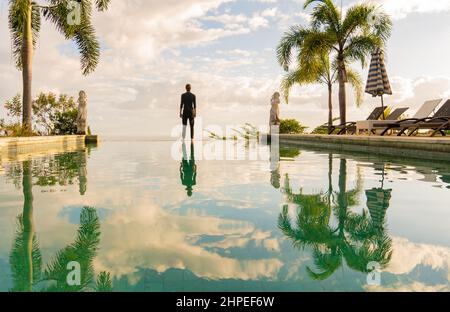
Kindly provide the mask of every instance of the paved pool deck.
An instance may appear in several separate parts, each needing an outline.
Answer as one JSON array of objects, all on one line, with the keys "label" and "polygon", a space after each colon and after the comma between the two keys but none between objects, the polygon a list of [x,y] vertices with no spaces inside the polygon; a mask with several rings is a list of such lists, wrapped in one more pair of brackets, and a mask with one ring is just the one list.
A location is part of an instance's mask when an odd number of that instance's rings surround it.
[{"label": "paved pool deck", "polygon": [[390,156],[410,158],[425,160],[450,162],[450,137],[392,137],[370,136],[350,136],[328,135],[280,135],[280,143],[308,147],[315,147],[323,149],[331,149],[337,152],[362,152],[382,156]]}]

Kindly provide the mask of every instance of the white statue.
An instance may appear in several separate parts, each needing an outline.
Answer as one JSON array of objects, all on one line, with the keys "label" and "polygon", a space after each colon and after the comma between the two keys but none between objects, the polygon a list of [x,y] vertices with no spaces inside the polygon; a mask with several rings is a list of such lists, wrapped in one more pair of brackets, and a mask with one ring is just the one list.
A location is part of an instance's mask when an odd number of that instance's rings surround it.
[{"label": "white statue", "polygon": [[271,99],[271,103],[270,122],[270,126],[279,126],[281,121],[280,118],[280,106],[279,108],[280,102],[280,93],[276,92],[272,97]]},{"label": "white statue", "polygon": [[280,93],[277,92],[272,96],[271,101],[270,122],[269,127],[270,131],[268,132],[271,134],[279,134],[280,124],[281,124],[280,113]]},{"label": "white statue", "polygon": [[77,134],[82,135],[86,135],[87,131],[87,96],[85,92],[80,90],[79,94],[78,103],[78,113],[76,122],[77,124]]}]

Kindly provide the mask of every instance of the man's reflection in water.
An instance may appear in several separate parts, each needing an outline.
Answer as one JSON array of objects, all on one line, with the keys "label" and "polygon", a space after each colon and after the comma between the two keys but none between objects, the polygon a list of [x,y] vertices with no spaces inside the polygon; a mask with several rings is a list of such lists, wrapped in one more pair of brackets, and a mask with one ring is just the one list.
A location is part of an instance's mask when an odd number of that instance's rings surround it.
[{"label": "man's reflection in water", "polygon": [[197,168],[195,161],[195,152],[194,145],[195,144],[191,143],[191,151],[190,158],[188,158],[186,144],[183,142],[182,148],[183,152],[183,157],[182,162],[180,168],[180,176],[182,185],[186,187],[187,196],[191,197],[193,194],[193,187],[196,186]]}]

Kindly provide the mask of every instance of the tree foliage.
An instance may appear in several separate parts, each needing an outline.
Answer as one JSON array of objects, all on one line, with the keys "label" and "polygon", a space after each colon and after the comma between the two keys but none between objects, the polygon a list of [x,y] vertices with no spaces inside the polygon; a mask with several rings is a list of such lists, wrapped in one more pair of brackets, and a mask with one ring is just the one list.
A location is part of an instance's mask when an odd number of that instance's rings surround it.
[{"label": "tree foliage", "polygon": [[[63,135],[76,134],[77,105],[73,97],[64,94],[58,95],[50,92],[48,93],[40,93],[33,102],[32,106],[35,124],[34,131],[43,135]],[[20,129],[20,118],[22,114],[22,100],[19,94],[6,101],[4,105],[9,119],[12,123],[5,125],[6,128],[12,131],[12,136],[18,136]]]},{"label": "tree foliage", "polygon": [[364,67],[368,58],[375,48],[384,48],[387,41],[391,34],[392,22],[389,16],[378,7],[372,4],[356,4],[350,7],[344,15],[332,0],[307,0],[304,5],[304,9],[312,7],[310,26],[306,27],[295,25],[288,30],[281,39],[277,49],[277,56],[279,64],[287,72],[282,83],[283,93],[287,99],[291,89],[295,84],[302,85],[316,83],[327,84],[329,94],[329,124],[333,118],[331,112],[332,108],[331,99],[332,86],[338,81],[340,85],[339,94],[339,105],[341,113],[341,122],[345,124],[346,116],[346,102],[345,83],[350,83],[354,91],[356,104],[361,106],[363,98],[363,84],[360,75],[351,68],[351,63],[358,62]]},{"label": "tree foliage", "polygon": [[280,124],[280,134],[303,134],[307,128],[307,127],[300,124],[297,120],[293,119],[289,119],[285,120],[282,120]]},{"label": "tree foliage", "polygon": [[10,0],[9,13],[9,24],[12,40],[12,51],[17,66],[21,69],[22,59],[21,52],[25,29],[27,13],[31,5],[32,15],[32,19],[31,23],[32,27],[33,44],[35,49],[41,27],[41,19],[43,18],[53,24],[57,31],[61,33],[66,39],[74,42],[78,48],[80,54],[81,68],[84,76],[94,71],[98,64],[100,55],[100,45],[92,23],[92,15],[95,8],[98,11],[105,11],[108,7],[110,0],[80,0],[75,2],[80,3],[80,18],[79,23],[69,23],[71,14],[75,14],[73,3],[75,1],[61,0],[47,0],[47,5],[28,0]]}]

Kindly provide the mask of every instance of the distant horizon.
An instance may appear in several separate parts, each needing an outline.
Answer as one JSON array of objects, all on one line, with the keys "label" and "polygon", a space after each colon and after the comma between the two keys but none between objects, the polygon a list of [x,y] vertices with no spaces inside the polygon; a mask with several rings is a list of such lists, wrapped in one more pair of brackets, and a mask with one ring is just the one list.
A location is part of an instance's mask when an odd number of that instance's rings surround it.
[{"label": "distant horizon", "polygon": [[[303,10],[303,0],[219,0],[147,1],[131,0],[127,1],[112,1],[107,13],[94,15],[94,23],[102,48],[99,67],[92,75],[85,77],[81,75],[78,52],[47,22],[43,21],[34,63],[33,94],[44,92],[64,93],[76,98],[79,90],[86,90],[88,97],[89,123],[94,133],[104,136],[170,136],[172,128],[180,123],[178,116],[179,98],[186,83],[191,83],[199,101],[199,116],[203,118],[205,125],[215,124],[221,126],[250,123],[258,126],[269,124],[270,95],[278,90],[283,71],[276,62],[275,49],[284,31],[294,24],[307,25],[309,11]],[[450,25],[446,22],[450,16],[450,1],[377,0],[392,17],[394,24],[393,33],[387,48],[387,67],[394,95],[386,98],[386,106],[409,107],[408,115],[412,115],[425,100],[450,97],[450,59],[445,52],[450,50],[450,43],[447,39]],[[289,105],[281,104],[281,118],[294,118],[312,129],[327,122],[326,89],[321,84],[295,88]],[[10,35],[7,23],[7,0],[0,0],[0,76],[2,80],[0,87],[0,118],[5,116],[4,102],[22,91],[21,74],[15,67],[12,60]],[[348,120],[363,119],[380,101],[366,94],[362,108],[356,108],[348,85]],[[337,86],[334,90],[334,116],[338,117]],[[357,64],[353,64],[366,82],[367,68],[363,70]],[[359,1],[344,0],[345,8]]]}]

